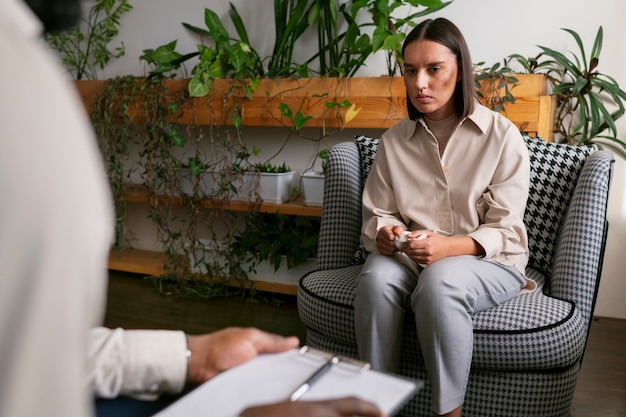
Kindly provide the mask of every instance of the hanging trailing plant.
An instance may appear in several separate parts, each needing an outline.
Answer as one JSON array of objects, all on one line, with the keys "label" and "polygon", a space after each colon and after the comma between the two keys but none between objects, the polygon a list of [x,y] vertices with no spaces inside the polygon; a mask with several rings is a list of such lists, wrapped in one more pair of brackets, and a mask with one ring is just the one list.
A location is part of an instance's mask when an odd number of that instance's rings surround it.
[{"label": "hanging trailing plant", "polygon": [[474,65],[475,83],[477,95],[487,107],[497,112],[503,112],[506,116],[506,104],[515,102],[515,98],[512,92],[515,87],[518,80],[515,77],[505,61],[503,66],[498,62],[494,64],[490,67],[486,67],[484,62],[480,62]]}]

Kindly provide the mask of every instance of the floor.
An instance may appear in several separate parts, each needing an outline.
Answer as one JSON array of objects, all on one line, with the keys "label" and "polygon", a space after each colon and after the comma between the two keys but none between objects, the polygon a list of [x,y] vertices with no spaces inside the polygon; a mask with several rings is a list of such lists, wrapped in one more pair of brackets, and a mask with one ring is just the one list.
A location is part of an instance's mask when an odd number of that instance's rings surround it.
[{"label": "floor", "polygon": [[[113,327],[160,329],[179,329],[191,333],[208,332],[228,326],[254,326],[269,331],[287,335],[297,335],[303,342],[306,330],[299,320],[295,297],[265,293],[255,302],[243,298],[233,297],[201,301],[187,300],[159,294],[151,282],[133,274],[111,272],[105,325]],[[592,325],[586,353],[576,389],[571,410],[571,417],[626,417],[626,324],[626,320],[606,318],[595,318]]]}]

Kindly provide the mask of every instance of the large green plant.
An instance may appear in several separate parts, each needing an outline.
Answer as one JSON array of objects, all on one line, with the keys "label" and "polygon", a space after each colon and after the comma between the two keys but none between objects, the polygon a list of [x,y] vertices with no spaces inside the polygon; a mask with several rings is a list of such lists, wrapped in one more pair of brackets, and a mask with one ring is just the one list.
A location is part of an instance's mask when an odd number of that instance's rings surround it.
[{"label": "large green plant", "polygon": [[230,245],[231,251],[236,254],[249,264],[252,271],[260,262],[269,261],[273,266],[277,271],[281,265],[281,257],[286,256],[287,266],[291,268],[317,256],[317,250],[319,234],[319,220],[308,220],[282,214],[257,213],[246,216],[246,226]]},{"label": "large green plant", "polygon": [[[252,83],[260,77],[277,78],[296,76],[301,77],[311,76],[313,64],[317,62],[319,69],[315,72],[322,77],[352,77],[365,65],[365,61],[376,51],[383,50],[387,53],[388,75],[398,75],[401,71],[401,45],[406,35],[404,31],[416,24],[418,18],[442,9],[451,3],[440,0],[361,0],[344,2],[336,0],[274,0],[274,43],[271,55],[262,58],[252,44],[243,20],[235,6],[231,3],[229,9],[229,16],[236,33],[237,38],[230,35],[218,15],[210,9],[205,9],[205,29],[185,23],[183,27],[200,36],[198,51],[183,55],[174,51],[175,41],[144,53],[157,64],[151,75],[176,70],[186,61],[192,58],[199,57],[191,72],[190,93],[199,98],[208,92],[212,80],[218,78],[230,78],[245,79]],[[294,61],[293,53],[299,40],[308,28],[315,28],[318,46],[309,57],[299,62]],[[398,17],[402,10],[410,10],[405,17]],[[373,34],[372,38],[363,30],[372,28]]]},{"label": "large green plant", "polygon": [[[351,6],[351,14],[355,19],[361,11],[366,11],[371,16],[371,23],[366,23],[365,26],[373,25],[374,29],[372,37],[372,53],[383,50],[386,54],[388,76],[400,75],[402,68],[402,59],[401,48],[407,31],[418,23],[420,18],[440,10],[452,3],[452,0],[446,2],[438,0],[354,0]],[[402,11],[407,12],[407,6],[418,10],[408,9],[407,15],[403,17],[398,14]]]},{"label": "large green plant", "polygon": [[120,20],[123,15],[133,8],[127,0],[96,0],[82,23],[77,27],[61,32],[45,34],[45,38],[49,45],[58,52],[64,65],[76,80],[87,79],[97,79],[98,70],[102,70],[111,60],[123,56],[125,52],[123,41],[113,49],[110,44],[119,33]]},{"label": "large green plant", "polygon": [[614,78],[599,71],[600,57],[603,41],[603,31],[601,25],[597,31],[590,54],[586,51],[579,35],[574,30],[563,28],[575,40],[578,50],[567,55],[554,49],[544,46],[538,46],[542,52],[535,58],[524,58],[519,55],[511,55],[511,60],[519,63],[526,71],[546,74],[552,86],[552,93],[557,99],[557,106],[555,118],[555,132],[561,136],[563,142],[580,145],[606,140],[626,152],[626,142],[618,138],[618,132],[615,122],[624,115],[625,110],[626,94]]},{"label": "large green plant", "polygon": [[[310,22],[308,18],[310,7],[307,7],[309,0],[274,0],[274,24],[275,40],[271,56],[269,57],[266,76],[272,78],[288,77],[297,74],[305,77],[309,69],[306,64],[300,65],[294,63],[293,56],[296,43],[310,25]],[[238,33],[246,32],[242,21],[240,18],[237,28]]]}]

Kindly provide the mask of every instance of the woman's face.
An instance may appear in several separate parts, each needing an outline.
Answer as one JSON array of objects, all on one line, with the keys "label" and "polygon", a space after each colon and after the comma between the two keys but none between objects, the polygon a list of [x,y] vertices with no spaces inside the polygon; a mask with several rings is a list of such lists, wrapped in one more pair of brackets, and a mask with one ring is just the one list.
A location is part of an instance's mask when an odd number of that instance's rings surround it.
[{"label": "woman's face", "polygon": [[457,83],[461,78],[458,69],[456,57],[452,51],[440,43],[428,40],[419,40],[406,45],[404,53],[404,79],[407,92],[412,103],[419,111],[432,120],[443,120],[455,112],[454,94]]}]

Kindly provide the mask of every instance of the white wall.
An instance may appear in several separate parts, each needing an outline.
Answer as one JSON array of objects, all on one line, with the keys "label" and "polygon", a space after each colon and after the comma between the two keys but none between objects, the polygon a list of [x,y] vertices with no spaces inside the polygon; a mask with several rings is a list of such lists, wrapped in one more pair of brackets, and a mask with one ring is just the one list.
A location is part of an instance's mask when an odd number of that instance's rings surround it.
[{"label": "white wall", "polygon": [[[599,24],[604,27],[604,43],[599,70],[613,76],[622,86],[626,86],[626,57],[623,51],[623,40],[626,33],[623,18],[626,14],[626,3],[621,0],[600,0],[592,3],[582,0],[528,0],[521,2],[494,0],[456,0],[453,4],[436,15],[447,17],[458,25],[465,35],[471,50],[473,62],[484,61],[492,65],[513,52],[532,57],[539,52],[536,44],[564,51],[575,48],[571,37],[559,28],[571,28],[580,34],[589,51]],[[213,0],[189,0],[173,2],[168,0],[130,0],[135,8],[123,18],[121,38],[126,46],[127,56],[109,65],[102,77],[129,74],[142,75],[144,70],[138,58],[144,49],[153,48],[178,38],[179,52],[189,52],[195,49],[195,39],[181,26],[182,21],[203,27],[204,7],[210,7],[227,21],[228,2]],[[624,277],[626,269],[626,256],[621,255],[626,244],[626,171],[624,159],[617,158],[609,206],[610,227],[605,263],[595,315],[626,319],[626,281]],[[271,31],[273,2],[269,0],[231,0],[243,17],[252,39],[259,42],[253,45],[262,54],[269,54],[272,43]],[[313,150],[311,142],[295,141],[291,150],[285,154],[294,168],[301,170],[309,164]],[[246,137],[256,134],[264,152],[271,153],[273,144],[268,139],[283,134],[275,129],[247,128]],[[382,75],[385,70],[383,56],[368,61],[368,67],[361,75]],[[349,139],[358,132],[346,130],[332,139],[331,143]],[[146,229],[140,244],[146,246],[154,245]],[[618,121],[618,127],[626,139],[626,117]],[[371,131],[373,135],[381,132]]]}]

